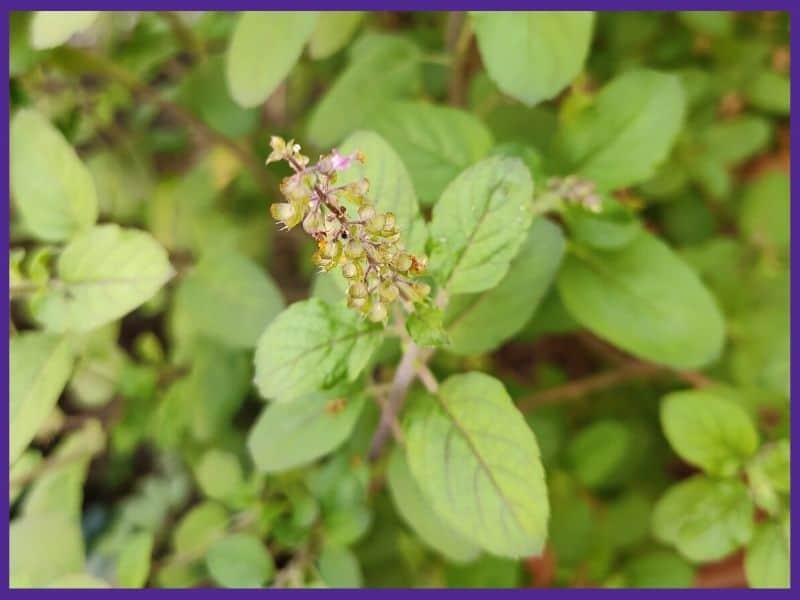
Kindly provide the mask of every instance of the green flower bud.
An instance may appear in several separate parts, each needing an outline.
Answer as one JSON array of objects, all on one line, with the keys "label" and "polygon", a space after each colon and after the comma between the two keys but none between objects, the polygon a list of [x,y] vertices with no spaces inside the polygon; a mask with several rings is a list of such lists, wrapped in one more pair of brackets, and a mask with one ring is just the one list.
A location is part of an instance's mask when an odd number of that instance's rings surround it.
[{"label": "green flower bud", "polygon": [[346,279],[353,279],[359,275],[360,270],[356,264],[352,262],[347,262],[342,265],[342,273]]},{"label": "green flower bud", "polygon": [[360,258],[364,253],[364,247],[360,240],[355,239],[351,239],[345,247],[345,252],[348,257],[353,258]]},{"label": "green flower bud", "polygon": [[386,219],[384,215],[377,214],[366,222],[365,226],[368,231],[375,234],[379,233],[383,230]]},{"label": "green flower bud", "polygon": [[371,220],[376,214],[375,210],[372,206],[366,205],[361,207],[358,211],[359,219],[365,222]]},{"label": "green flower bud", "polygon": [[393,212],[388,212],[384,214],[385,219],[384,224],[382,228],[384,232],[393,232],[395,228],[396,224],[396,218]]},{"label": "green flower bud", "polygon": [[353,308],[359,310],[363,312],[368,308],[369,304],[369,298],[358,298],[348,297],[347,304],[348,308]]},{"label": "green flower bud", "polygon": [[394,265],[397,270],[404,273],[408,272],[412,268],[413,264],[412,258],[409,254],[403,253],[398,255],[394,261]]},{"label": "green flower bud", "polygon": [[273,203],[270,208],[271,215],[276,221],[285,222],[290,221],[295,218],[297,212],[294,206],[289,203]]},{"label": "green flower bud", "polygon": [[356,281],[351,284],[348,289],[348,295],[352,298],[366,298],[368,295],[368,290],[366,284],[360,281]]},{"label": "green flower bud", "polygon": [[372,305],[369,311],[368,317],[370,321],[375,322],[379,322],[383,321],[387,318],[388,312],[386,307],[382,302],[377,302]]},{"label": "green flower bud", "polygon": [[390,303],[394,302],[398,298],[399,294],[399,289],[394,283],[390,282],[385,282],[379,287],[378,292],[380,296],[385,302]]}]

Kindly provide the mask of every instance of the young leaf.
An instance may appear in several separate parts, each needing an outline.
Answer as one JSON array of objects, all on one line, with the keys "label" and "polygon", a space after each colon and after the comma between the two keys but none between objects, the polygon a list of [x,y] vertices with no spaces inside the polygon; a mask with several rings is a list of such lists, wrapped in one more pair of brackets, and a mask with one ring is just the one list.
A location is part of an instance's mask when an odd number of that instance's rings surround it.
[{"label": "young leaf", "polygon": [[61,45],[68,41],[72,36],[86,29],[92,25],[100,14],[100,11],[37,11],[33,16],[30,27],[30,41],[33,48],[39,50],[53,48]]},{"label": "young leaf", "polygon": [[307,132],[310,142],[319,147],[333,146],[351,132],[367,124],[375,113],[392,99],[408,96],[419,88],[421,82],[420,51],[413,43],[403,38],[378,34],[368,34],[359,39],[352,49],[350,64],[317,105],[310,117]]},{"label": "young leaf", "polygon": [[154,542],[154,535],[149,532],[139,532],[130,536],[126,541],[116,561],[116,584],[122,588],[141,588],[146,584],[151,564],[151,558]]},{"label": "young leaf", "polygon": [[789,216],[790,212],[790,184],[788,174],[778,171],[772,171],[761,176],[747,187],[741,205],[739,217],[739,224],[742,231],[747,237],[760,246],[782,249],[788,248],[790,240]]},{"label": "young leaf", "polygon": [[201,458],[195,470],[195,475],[201,490],[208,498],[224,501],[234,498],[244,483],[244,479],[241,466],[235,454],[214,448],[206,451]]},{"label": "young leaf", "polygon": [[94,182],[89,171],[59,131],[55,128],[39,113],[32,109],[23,109],[16,112],[12,120],[10,130],[10,178],[12,195],[25,227],[37,238],[47,241],[63,241],[90,227],[97,220],[98,206]]},{"label": "young leaf", "polygon": [[543,470],[535,437],[499,381],[479,372],[451,376],[442,384],[437,395],[410,416],[406,425],[406,448],[410,470],[423,493],[431,502],[433,510],[451,527],[484,549],[501,556],[514,557],[528,556],[540,552],[545,541],[549,508]]},{"label": "young leaf", "polygon": [[346,548],[328,547],[322,550],[318,560],[318,570],[323,581],[329,588],[359,588],[363,586],[363,578],[358,560],[352,552]]},{"label": "young leaf", "polygon": [[432,249],[430,259],[431,271],[446,291],[451,294],[475,293],[490,289],[499,283],[508,271],[511,262],[524,241],[532,219],[530,207],[533,191],[533,185],[529,171],[519,159],[492,157],[480,162],[463,172],[447,186],[440,200],[434,207],[430,229]]},{"label": "young leaf", "polygon": [[653,518],[653,533],[660,541],[674,545],[681,554],[693,562],[705,562],[718,560],[727,556],[750,540],[752,535],[754,507],[746,488],[740,481],[731,479],[713,480],[701,475],[696,475],[673,486],[660,498],[654,509]]},{"label": "young leaf", "polygon": [[257,468],[264,473],[281,472],[310,463],[335,449],[349,437],[364,404],[364,396],[337,397],[330,394],[314,393],[289,403],[273,403],[265,409],[249,433],[247,443],[250,454]]},{"label": "young leaf", "polygon": [[493,144],[492,137],[488,129],[479,119],[463,110],[421,102],[396,102],[380,111],[369,125],[387,140],[407,164],[416,190],[424,205],[432,205],[438,200],[446,185],[462,171],[487,155]]},{"label": "young leaf", "polygon": [[442,312],[438,307],[424,306],[419,306],[408,318],[406,324],[407,331],[416,344],[422,347],[432,347],[447,346],[449,343],[449,338],[443,326],[443,316]]},{"label": "young leaf", "polygon": [[688,588],[692,586],[695,573],[693,567],[673,551],[665,550],[652,550],[643,554],[634,556],[625,566],[624,570],[625,582],[627,586],[635,588]]},{"label": "young leaf", "polygon": [[612,190],[644,182],[655,174],[657,168],[667,157],[683,124],[686,101],[684,92],[678,77],[649,70],[630,70],[614,79],[599,92],[592,105],[564,125],[557,142],[564,161],[576,172],[595,182],[603,189]]},{"label": "young leaf", "polygon": [[633,451],[633,440],[629,429],[619,421],[612,419],[605,419],[596,421],[583,429],[572,439],[566,453],[566,460],[577,478],[589,488],[600,488],[609,483],[618,472],[621,466],[625,464],[626,457]]},{"label": "young leaf", "polygon": [[431,510],[430,502],[424,495],[412,476],[402,448],[395,448],[390,459],[387,474],[389,489],[396,509],[411,528],[425,543],[452,562],[462,563],[474,560],[480,552],[479,548],[452,528]]},{"label": "young leaf", "polygon": [[565,306],[576,320],[599,336],[640,357],[676,368],[698,368],[718,358],[724,341],[724,321],[715,301],[694,272],[660,240],[644,231],[631,243],[621,248],[605,251],[587,249],[575,246],[562,267],[558,279],[558,289]]},{"label": "young leaf", "polygon": [[58,512],[14,518],[10,524],[8,545],[9,551],[9,571],[11,575],[10,587],[42,587],[63,576],[81,571],[84,567],[84,543],[79,524],[62,513]]},{"label": "young leaf", "polygon": [[392,212],[396,218],[397,229],[401,232],[403,242],[409,247],[409,230],[412,223],[421,218],[416,194],[407,170],[398,153],[379,135],[371,131],[358,131],[347,137],[340,147],[340,152],[346,155],[360,150],[367,158],[364,164],[356,162],[352,167],[340,175],[336,183],[343,185],[365,177],[369,180],[369,189],[366,197],[372,201],[377,212]]},{"label": "young leaf", "polygon": [[768,522],[759,525],[746,551],[744,565],[748,583],[751,588],[788,588],[790,580],[790,561],[788,531],[778,523]]},{"label": "young leaf", "polygon": [[471,18],[482,59],[490,76],[502,91],[529,106],[554,98],[563,89],[581,72],[591,43],[594,15],[590,12],[537,12],[482,12],[472,13]]},{"label": "young leaf", "polygon": [[262,396],[280,402],[288,402],[308,393],[329,387],[348,373],[352,379],[366,365],[366,361],[348,370],[348,362],[355,346],[363,338],[369,338],[374,350],[384,335],[380,328],[361,319],[353,312],[340,305],[329,305],[318,299],[312,298],[292,305],[275,318],[264,332],[258,342],[255,357],[255,383]]},{"label": "young leaf", "polygon": [[174,274],[165,251],[148,233],[133,229],[123,229],[113,223],[97,226],[75,237],[64,249],[57,261],[57,281],[51,283],[43,293],[32,300],[31,307],[36,319],[49,330],[59,332],[86,332],[123,316],[153,297]]},{"label": "young leaf", "polygon": [[182,280],[175,297],[176,310],[186,311],[185,317],[198,332],[233,347],[253,348],[265,327],[284,309],[284,302],[280,291],[269,275],[253,261],[236,253],[223,251],[206,254]]},{"label": "young leaf", "polygon": [[274,571],[274,566],[272,558],[258,538],[250,534],[240,533],[233,533],[218,540],[210,547],[205,559],[206,565],[212,578],[223,587],[230,588],[252,588],[261,587],[272,578]]},{"label": "young leaf", "polygon": [[675,451],[685,460],[701,468],[709,474],[723,476],[733,476],[755,452],[758,446],[758,434],[750,417],[740,406],[713,392],[702,390],[685,390],[668,394],[661,402],[661,421],[666,437]]},{"label": "young leaf", "polygon": [[536,219],[533,224],[521,249],[512,262],[506,275],[496,287],[479,294],[462,295],[454,296],[447,305],[444,316],[445,327],[451,341],[448,351],[460,355],[480,354],[493,350],[520,331],[537,309],[554,278],[563,257],[565,246],[564,238],[559,227],[544,219]]},{"label": "young leaf", "polygon": [[325,11],[320,14],[308,45],[309,56],[313,59],[317,60],[326,58],[334,54],[347,44],[363,19],[365,13],[358,11]]},{"label": "young leaf", "polygon": [[173,532],[173,549],[180,554],[193,554],[204,552],[224,532],[228,522],[228,515],[226,510],[220,505],[214,502],[207,501],[195,506],[187,513],[183,517],[177,525]]},{"label": "young leaf", "polygon": [[73,364],[73,352],[70,344],[66,339],[41,333],[24,333],[11,338],[9,344],[9,372],[13,374],[9,383],[10,420],[9,425],[10,464],[14,463],[17,458],[32,440],[39,428],[49,416],[70,376]]},{"label": "young leaf", "polygon": [[286,12],[266,11],[262,12],[245,12],[241,14],[232,35],[226,58],[226,80],[234,100],[243,107],[252,107],[264,102],[288,74],[297,61],[316,24],[318,13],[309,11],[298,11]]}]

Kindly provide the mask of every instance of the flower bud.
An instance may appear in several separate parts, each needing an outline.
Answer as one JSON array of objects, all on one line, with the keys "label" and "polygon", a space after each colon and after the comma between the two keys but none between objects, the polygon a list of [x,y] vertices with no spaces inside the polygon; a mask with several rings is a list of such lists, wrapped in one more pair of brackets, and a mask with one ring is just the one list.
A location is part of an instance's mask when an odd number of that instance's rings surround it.
[{"label": "flower bud", "polygon": [[388,212],[384,214],[385,219],[384,224],[382,228],[384,232],[393,232],[395,228],[396,222],[396,218],[393,212]]},{"label": "flower bud", "polygon": [[324,218],[320,211],[316,210],[308,213],[303,221],[303,228],[307,233],[312,234],[323,231],[325,227],[325,223]]},{"label": "flower bud", "polygon": [[371,306],[368,316],[369,320],[373,322],[379,322],[383,321],[387,318],[388,312],[386,306],[380,302],[376,302]]},{"label": "flower bud", "polygon": [[366,222],[365,226],[367,230],[371,233],[379,233],[383,230],[384,226],[386,220],[384,215],[376,214]]},{"label": "flower bud", "polygon": [[367,205],[360,207],[358,211],[359,219],[366,222],[373,218],[376,214],[374,207]]},{"label": "flower bud", "polygon": [[366,298],[368,295],[368,291],[367,287],[364,283],[360,281],[356,281],[351,284],[348,289],[348,295],[352,298]]},{"label": "flower bud", "polygon": [[378,292],[380,296],[385,302],[390,303],[394,302],[398,298],[399,294],[399,289],[394,283],[390,282],[385,282],[379,287]]},{"label": "flower bud", "polygon": [[342,273],[346,279],[351,279],[357,277],[359,274],[359,268],[355,263],[351,262],[347,262],[342,265]]},{"label": "flower bud", "polygon": [[360,240],[355,239],[351,239],[345,247],[345,253],[348,257],[353,258],[360,258],[364,253],[364,247]]},{"label": "flower bud", "polygon": [[367,308],[368,304],[368,298],[358,298],[348,297],[347,303],[347,307],[357,309],[363,311]]},{"label": "flower bud", "polygon": [[409,271],[413,265],[413,260],[411,256],[405,253],[403,253],[396,257],[394,264],[397,270],[404,273]]}]

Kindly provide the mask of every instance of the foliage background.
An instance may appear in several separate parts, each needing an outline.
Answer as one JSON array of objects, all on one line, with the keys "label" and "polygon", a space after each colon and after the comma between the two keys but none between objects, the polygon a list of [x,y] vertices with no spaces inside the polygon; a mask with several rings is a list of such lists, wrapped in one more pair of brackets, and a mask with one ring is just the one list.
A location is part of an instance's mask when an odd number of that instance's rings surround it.
[{"label": "foliage background", "polygon": [[[788,15],[776,13],[609,13],[574,20],[567,28],[534,21],[539,37],[514,39],[527,16],[470,16],[459,13],[294,14],[244,17],[238,13],[117,13],[83,14],[12,13],[10,47],[11,155],[11,581],[14,586],[356,586],[543,587],[784,586],[788,580],[788,411],[789,83]],[[263,166],[270,133],[297,139],[313,158],[360,130],[375,130],[386,142],[375,151],[391,193],[415,196],[427,216],[450,180],[490,154],[521,157],[540,191],[547,177],[578,172],[596,182],[604,194],[601,214],[567,206],[535,221],[529,241],[473,320],[445,319],[451,342],[430,363],[438,377],[477,369],[500,379],[537,436],[552,510],[543,556],[509,560],[481,551],[439,522],[396,451],[372,465],[364,457],[379,414],[369,386],[389,379],[401,353],[396,340],[385,343],[371,361],[370,379],[340,407],[321,391],[279,417],[260,417],[266,406],[253,385],[253,349],[266,326],[288,305],[312,294],[335,303],[340,292],[312,272],[313,243],[297,231],[278,233],[266,207],[278,199],[279,165]]]}]

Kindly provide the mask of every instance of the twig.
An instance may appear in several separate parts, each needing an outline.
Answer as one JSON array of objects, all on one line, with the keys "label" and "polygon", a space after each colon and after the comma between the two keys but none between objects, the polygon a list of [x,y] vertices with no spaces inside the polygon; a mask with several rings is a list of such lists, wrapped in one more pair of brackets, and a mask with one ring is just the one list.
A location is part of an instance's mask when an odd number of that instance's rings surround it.
[{"label": "twig", "polygon": [[438,381],[435,376],[430,370],[426,363],[419,363],[416,370],[416,374],[418,378],[423,384],[428,391],[432,394],[437,394],[439,387]]},{"label": "twig", "polygon": [[455,106],[464,106],[466,98],[466,75],[464,67],[466,56],[472,36],[472,31],[465,12],[451,12],[448,18],[448,48],[452,54],[451,67],[451,75],[448,85],[448,101]]},{"label": "twig", "polygon": [[158,11],[158,15],[166,21],[175,37],[180,41],[187,51],[194,55],[201,61],[206,60],[206,51],[203,43],[191,28],[187,26],[178,14],[173,11]]}]

